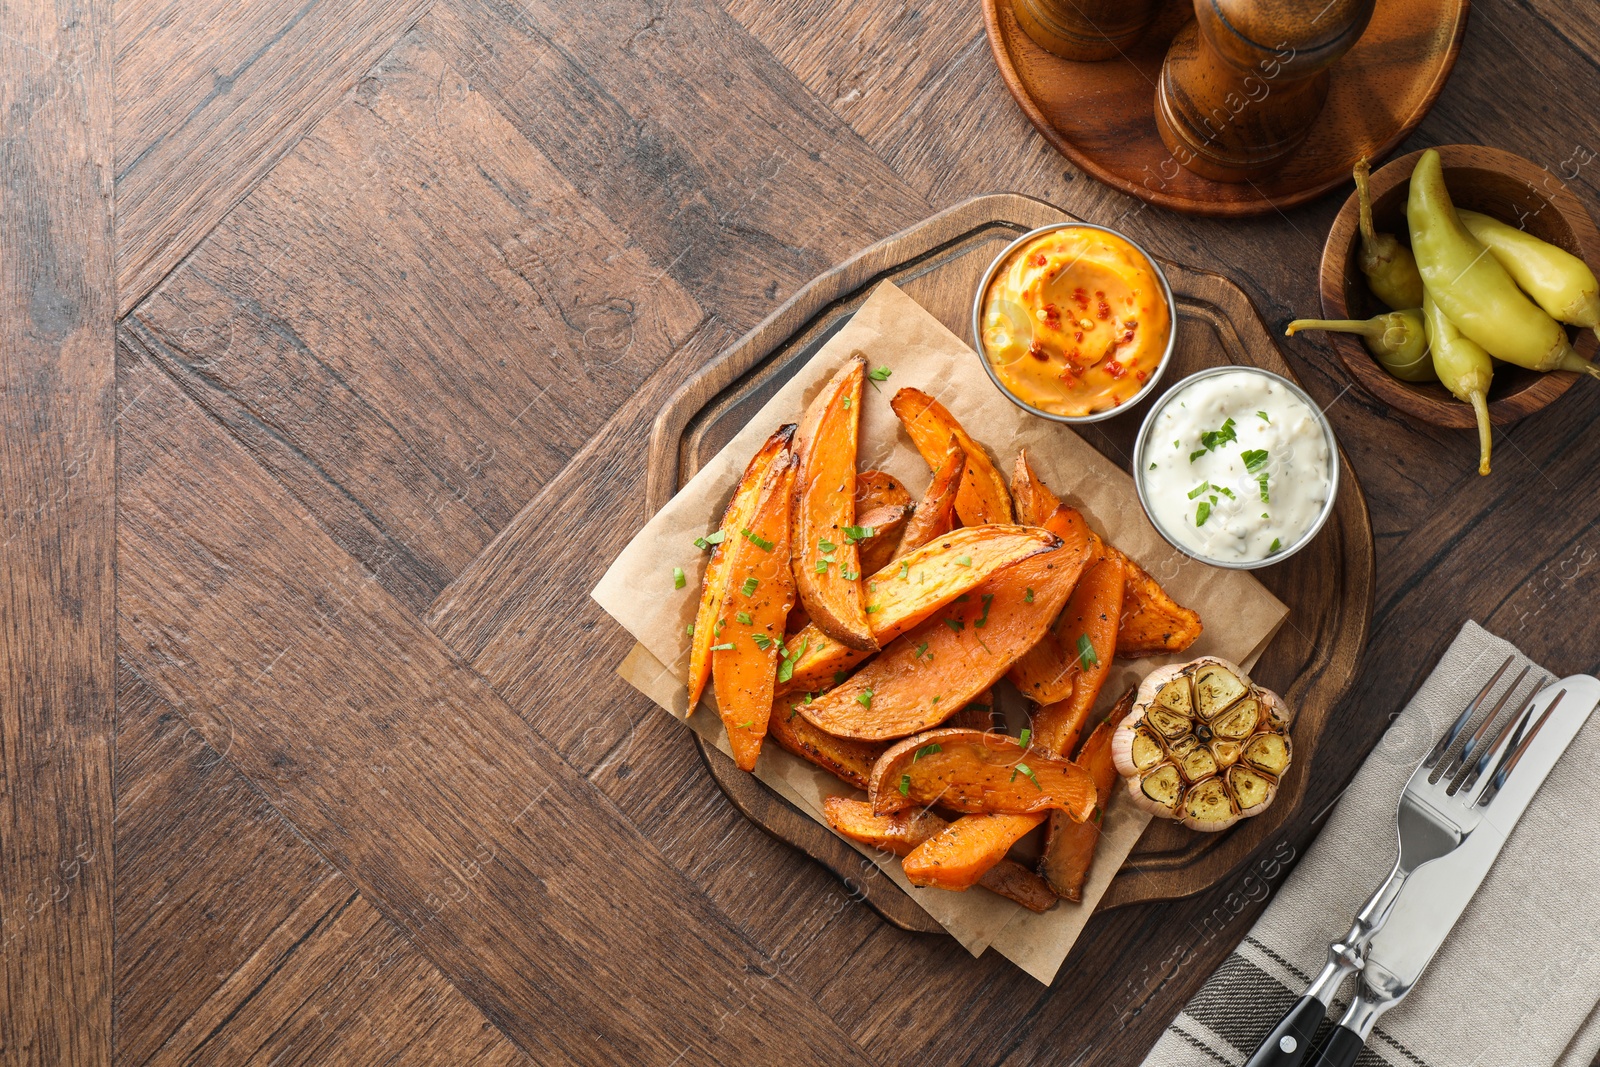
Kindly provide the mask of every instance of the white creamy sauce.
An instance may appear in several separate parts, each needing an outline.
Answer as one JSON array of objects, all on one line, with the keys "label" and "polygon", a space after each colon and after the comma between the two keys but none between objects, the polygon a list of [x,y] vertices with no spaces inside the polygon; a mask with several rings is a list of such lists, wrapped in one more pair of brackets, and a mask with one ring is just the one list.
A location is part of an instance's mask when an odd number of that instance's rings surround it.
[{"label": "white creamy sauce", "polygon": [[1153,518],[1166,535],[1202,556],[1225,562],[1255,562],[1294,547],[1315,523],[1329,497],[1331,457],[1319,420],[1306,403],[1276,380],[1242,369],[1206,377],[1167,395],[1153,421],[1138,471]]}]

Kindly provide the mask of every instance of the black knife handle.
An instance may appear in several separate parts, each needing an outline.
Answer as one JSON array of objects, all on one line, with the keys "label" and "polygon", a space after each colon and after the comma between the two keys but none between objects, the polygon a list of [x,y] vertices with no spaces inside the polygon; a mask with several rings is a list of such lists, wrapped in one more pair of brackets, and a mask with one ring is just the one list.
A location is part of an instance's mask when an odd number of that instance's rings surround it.
[{"label": "black knife handle", "polygon": [[1365,1044],[1365,1039],[1352,1030],[1342,1025],[1334,1028],[1330,1033],[1313,1067],[1353,1067]]},{"label": "black knife handle", "polygon": [[1327,1008],[1320,1000],[1310,996],[1302,996],[1284,1016],[1247,1061],[1244,1067],[1298,1067],[1305,1062],[1311,1048],[1311,1039],[1325,1016]]}]

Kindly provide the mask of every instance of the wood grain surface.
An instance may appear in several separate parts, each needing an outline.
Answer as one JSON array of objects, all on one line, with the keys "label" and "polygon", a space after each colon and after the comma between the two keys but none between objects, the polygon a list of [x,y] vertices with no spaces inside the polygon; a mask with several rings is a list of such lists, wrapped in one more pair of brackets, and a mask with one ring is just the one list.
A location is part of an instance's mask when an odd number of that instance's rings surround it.
[{"label": "wood grain surface", "polygon": [[[813,279],[883,238],[980,193],[1012,189],[1126,233],[1159,256],[1227,276],[1272,329],[1318,308],[1317,259],[1341,196],[1233,221],[1175,216],[1099,183],[1050,146],[1005,89],[976,8],[914,0],[596,0],[195,0],[75,0],[16,0],[0,22],[0,355],[6,579],[0,731],[0,1062],[32,1064],[253,1063],[1134,1063],[1263,907],[1353,769],[1465,618],[1474,617],[1559,673],[1597,668],[1600,621],[1573,608],[1596,598],[1600,392],[1583,384],[1499,434],[1493,477],[1473,475],[1471,434],[1424,424],[1354,388],[1325,338],[1283,341],[1284,358],[1331,418],[1367,497],[1378,554],[1371,652],[1354,689],[1330,715],[1299,809],[1230,876],[1189,900],[1132,905],[1097,916],[1048,990],[1003,961],[888,924],[831,871],[753,825],[720,792],[688,737],[611,673],[630,643],[585,594],[646,515],[651,428],[670,395]],[[1546,0],[1477,0],[1451,81],[1403,148],[1485,142],[1547,167],[1591,211],[1598,197],[1592,80],[1600,38],[1581,10]]]}]

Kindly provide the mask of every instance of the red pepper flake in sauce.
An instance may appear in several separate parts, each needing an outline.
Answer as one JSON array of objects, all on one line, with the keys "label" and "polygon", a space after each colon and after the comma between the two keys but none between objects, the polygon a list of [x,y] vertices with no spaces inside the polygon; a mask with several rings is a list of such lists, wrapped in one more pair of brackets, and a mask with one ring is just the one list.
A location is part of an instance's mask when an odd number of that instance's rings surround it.
[{"label": "red pepper flake in sauce", "polygon": [[1035,340],[1029,345],[1028,354],[1037,360],[1044,361],[1048,361],[1048,354],[1040,341]]},{"label": "red pepper flake in sauce", "polygon": [[1142,383],[1148,379],[1148,372],[1141,370],[1136,373],[1135,378]]},{"label": "red pepper flake in sauce", "polygon": [[1044,307],[1044,320],[1047,326],[1056,329],[1060,329],[1061,323],[1061,319],[1060,310],[1056,304],[1052,303],[1047,303]]},{"label": "red pepper flake in sauce", "polygon": [[1072,296],[1075,303],[1083,310],[1087,310],[1089,302],[1086,290],[1081,287],[1074,289]]},{"label": "red pepper flake in sauce", "polygon": [[1104,368],[1109,376],[1114,380],[1120,380],[1126,375],[1127,371],[1125,367],[1115,359],[1105,361]]},{"label": "red pepper flake in sauce", "polygon": [[1035,255],[1033,260],[1033,264],[1038,267],[1045,267],[1048,263],[1047,257],[1042,253]]}]

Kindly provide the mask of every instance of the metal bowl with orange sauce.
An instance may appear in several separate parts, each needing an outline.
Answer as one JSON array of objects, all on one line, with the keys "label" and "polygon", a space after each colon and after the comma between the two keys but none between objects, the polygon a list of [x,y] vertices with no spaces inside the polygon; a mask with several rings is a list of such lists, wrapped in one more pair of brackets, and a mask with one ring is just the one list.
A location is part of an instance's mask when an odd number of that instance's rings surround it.
[{"label": "metal bowl with orange sauce", "polygon": [[1174,344],[1174,301],[1167,279],[1152,257],[1130,239],[1109,229],[1085,223],[1062,223],[1031,231],[1010,244],[986,271],[974,301],[973,329],[984,367],[997,386],[1021,407],[1043,418],[1069,423],[1100,421],[1140,399],[1156,384],[1169,359]]}]

